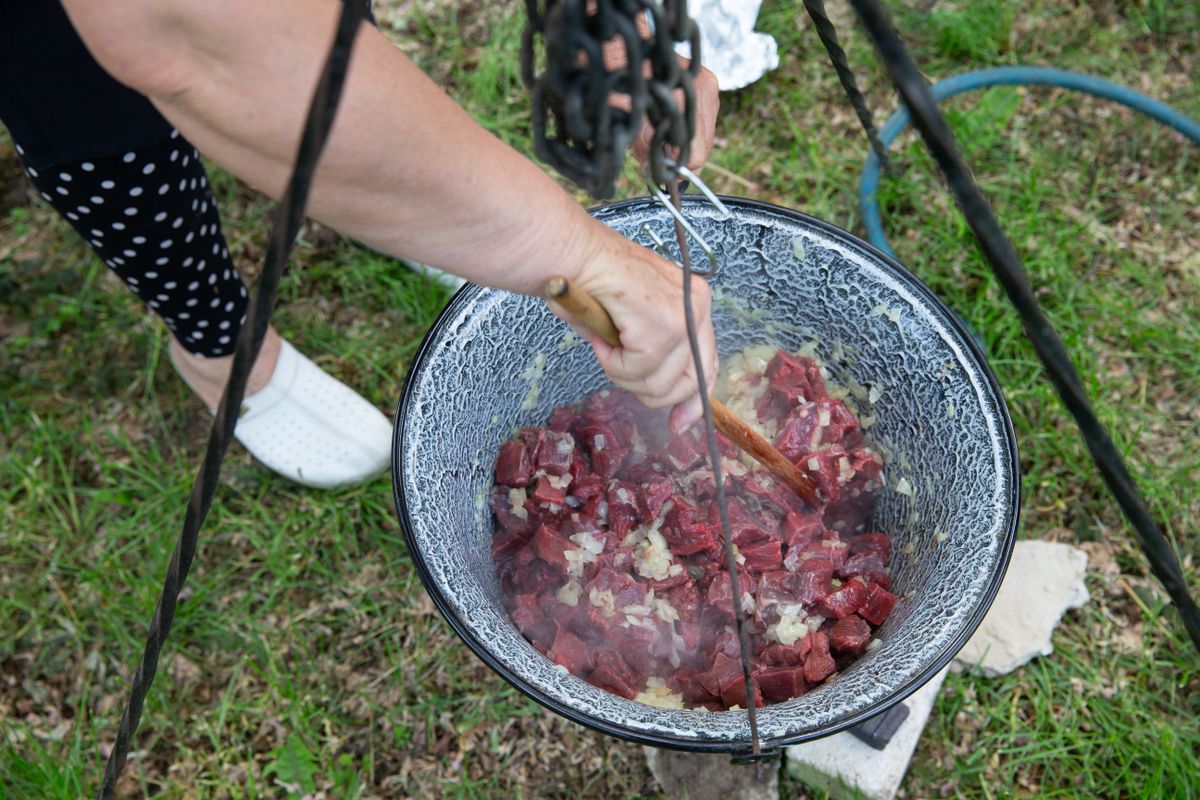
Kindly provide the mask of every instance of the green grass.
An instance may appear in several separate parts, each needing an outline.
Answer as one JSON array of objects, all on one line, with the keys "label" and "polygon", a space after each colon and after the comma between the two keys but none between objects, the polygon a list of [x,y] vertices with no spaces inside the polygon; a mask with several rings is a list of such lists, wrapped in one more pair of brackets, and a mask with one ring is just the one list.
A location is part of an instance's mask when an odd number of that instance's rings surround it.
[{"label": "green grass", "polygon": [[[636,747],[586,731],[525,701],[463,648],[426,598],[403,546],[386,479],[341,492],[306,492],[262,470],[234,446],[122,785],[132,797],[297,797],[322,790],[330,797],[653,797],[657,790]],[[11,145],[0,137],[0,762],[0,798],[73,798],[93,792],[178,528],[209,420],[166,364],[164,331],[46,207],[26,193]],[[1075,543],[1089,551],[1091,604],[1068,615],[1055,637],[1055,653],[1003,679],[950,676],[902,791],[906,797],[1191,797],[1199,793],[1200,693],[1197,661],[1006,302],[912,132],[894,146],[901,177],[884,180],[879,198],[896,253],[979,330],[1014,415],[1024,466],[1023,536]],[[1200,237],[1200,149],[1139,118],[1094,101],[1047,90],[996,89],[951,100],[946,109],[969,161],[1024,260],[1047,313],[1075,357],[1092,399],[1181,555],[1196,594],[1200,500]],[[902,32],[931,79],[998,63],[1036,63],[1089,71],[1134,86],[1200,117],[1200,7],[1166,0],[1008,3],[968,0],[891,5]],[[797,1],[766,4],[759,25],[780,43],[781,68],[738,94],[726,95],[708,179],[717,190],[780,203],[858,230],[856,190],[866,143]],[[308,227],[280,292],[275,324],[301,349],[390,413],[416,345],[448,293],[398,264]],[[381,18],[403,47],[497,135],[528,152],[527,100],[516,70],[517,7],[472,3],[454,7],[397,4]],[[234,257],[251,272],[263,252],[269,204],[218,171],[214,176]],[[844,4],[830,4],[869,100],[881,118],[893,108],[893,93]],[[631,167],[622,196],[642,192]],[[785,780],[785,797],[815,796]]]}]

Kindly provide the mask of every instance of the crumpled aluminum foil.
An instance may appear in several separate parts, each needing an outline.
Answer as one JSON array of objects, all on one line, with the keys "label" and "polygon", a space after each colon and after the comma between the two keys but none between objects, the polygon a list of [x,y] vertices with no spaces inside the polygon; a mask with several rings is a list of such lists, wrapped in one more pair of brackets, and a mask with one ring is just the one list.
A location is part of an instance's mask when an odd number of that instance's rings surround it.
[{"label": "crumpled aluminum foil", "polygon": [[[721,91],[740,89],[752,83],[779,64],[777,45],[772,36],[753,31],[762,0],[694,0],[688,4],[689,13],[700,29],[703,65],[715,74]],[[676,49],[681,55],[690,56],[690,47],[685,44]]]}]

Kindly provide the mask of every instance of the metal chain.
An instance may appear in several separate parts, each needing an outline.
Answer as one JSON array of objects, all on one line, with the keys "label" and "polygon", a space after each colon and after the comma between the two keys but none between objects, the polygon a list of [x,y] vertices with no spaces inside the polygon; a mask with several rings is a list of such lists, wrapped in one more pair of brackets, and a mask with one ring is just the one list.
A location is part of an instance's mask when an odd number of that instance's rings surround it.
[{"label": "metal chain", "polygon": [[199,532],[215,495],[222,460],[235,430],[249,371],[256,359],[266,333],[280,278],[302,221],[315,166],[327,138],[342,91],[355,36],[364,18],[363,3],[347,2],[343,3],[337,31],[309,109],[293,173],[276,211],[260,280],[238,337],[231,374],[211,430],[202,466],[192,489],[181,532],[173,552],[130,693],[97,796],[102,800],[115,796],[116,783],[128,755],[131,740],[138,727],[144,703],[156,673],[160,652],[171,628],[179,596],[185,582],[197,548]]},{"label": "metal chain", "polygon": [[[526,0],[527,16],[520,55],[522,78],[532,93],[532,123],[534,146],[539,157],[586,191],[600,199],[612,198],[628,149],[647,119],[655,131],[650,148],[650,172],[653,182],[665,187],[677,175],[665,156],[669,148],[678,163],[686,164],[695,128],[694,79],[701,61],[699,30],[687,13],[686,0],[545,0]],[[693,50],[691,64],[684,68],[674,51],[675,43],[688,42]],[[537,73],[539,61],[545,68]]]},{"label": "metal chain", "polygon": [[890,174],[892,170],[891,164],[886,155],[886,149],[879,137],[872,114],[849,66],[847,55],[840,43],[837,31],[826,12],[823,0],[804,0],[804,4],[813,22],[819,38],[825,49],[850,103],[855,111],[872,148],[878,157],[884,170]]}]

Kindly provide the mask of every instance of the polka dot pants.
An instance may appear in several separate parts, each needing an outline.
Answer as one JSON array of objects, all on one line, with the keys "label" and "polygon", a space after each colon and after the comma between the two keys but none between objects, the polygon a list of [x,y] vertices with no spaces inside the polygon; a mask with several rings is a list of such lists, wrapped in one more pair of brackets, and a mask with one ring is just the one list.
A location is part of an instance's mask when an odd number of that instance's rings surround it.
[{"label": "polka dot pants", "polygon": [[37,169],[27,165],[25,170],[42,197],[68,220],[105,263],[159,316],[187,350],[201,356],[230,355],[247,307],[247,291],[230,257],[221,229],[218,211],[198,151],[175,130],[168,137],[155,145],[120,154]]}]

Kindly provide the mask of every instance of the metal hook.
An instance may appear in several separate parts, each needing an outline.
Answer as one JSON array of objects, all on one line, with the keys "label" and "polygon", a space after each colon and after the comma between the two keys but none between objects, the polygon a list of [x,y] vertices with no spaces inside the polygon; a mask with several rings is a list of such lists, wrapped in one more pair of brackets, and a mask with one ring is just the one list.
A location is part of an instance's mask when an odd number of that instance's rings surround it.
[{"label": "metal hook", "polygon": [[719,212],[718,221],[725,221],[733,217],[732,213],[719,198],[697,175],[685,166],[680,166],[668,161],[669,165],[674,166],[678,175],[695,185],[704,196]]},{"label": "metal hook", "polygon": [[[705,277],[715,274],[719,263],[716,254],[706,241],[674,206],[661,187],[650,181],[646,184],[654,197],[697,243],[704,252],[710,265],[708,269],[703,271],[693,268],[693,273]],[[718,213],[717,220],[724,221],[732,218],[732,213],[695,173],[687,168],[668,159],[665,163],[679,176],[696,186],[704,197],[714,206]],[[647,225],[642,228],[665,256],[665,244]]]},{"label": "metal hook", "polygon": [[718,265],[716,254],[708,244],[691,225],[686,219],[672,204],[669,198],[659,187],[651,183],[647,186],[657,200],[699,245],[706,255],[710,264],[710,269],[704,272],[697,271],[693,266],[693,273],[700,275],[710,275],[714,273]]},{"label": "metal hook", "polygon": [[[683,264],[672,256],[665,241],[650,227],[649,223],[644,223],[641,228],[641,232],[653,243],[655,249],[658,253],[681,269],[684,269]],[[709,277],[714,274],[711,267],[703,271],[693,268],[692,273],[701,277]]]}]

